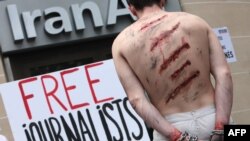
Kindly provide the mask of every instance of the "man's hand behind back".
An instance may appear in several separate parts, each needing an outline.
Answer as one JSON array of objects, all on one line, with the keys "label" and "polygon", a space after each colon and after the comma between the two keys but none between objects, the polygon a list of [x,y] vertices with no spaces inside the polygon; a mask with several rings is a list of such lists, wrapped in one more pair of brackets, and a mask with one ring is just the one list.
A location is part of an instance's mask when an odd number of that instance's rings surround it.
[{"label": "man's hand behind back", "polygon": [[213,135],[210,141],[224,141],[224,136],[222,135]]}]

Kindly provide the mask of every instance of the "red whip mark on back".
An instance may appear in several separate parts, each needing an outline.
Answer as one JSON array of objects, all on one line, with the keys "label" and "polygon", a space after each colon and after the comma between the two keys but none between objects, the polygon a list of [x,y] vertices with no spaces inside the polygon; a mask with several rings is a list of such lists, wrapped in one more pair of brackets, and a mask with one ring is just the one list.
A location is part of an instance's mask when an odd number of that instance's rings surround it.
[{"label": "red whip mark on back", "polygon": [[191,81],[200,75],[200,71],[196,70],[198,71],[196,71],[189,77],[184,81],[177,87],[174,89],[175,90],[171,92],[169,97],[167,98],[166,103],[168,103],[171,99],[175,99],[175,98],[181,90],[182,89],[188,85],[190,82],[191,84]]},{"label": "red whip mark on back", "polygon": [[167,15],[163,15],[163,16],[146,24],[141,27],[140,30],[141,31],[142,31],[150,27],[164,19],[166,16],[167,18]]},{"label": "red whip mark on back", "polygon": [[180,47],[172,53],[172,55],[168,58],[164,60],[160,67],[159,73],[161,74],[162,72],[168,68],[170,64],[176,60],[180,55],[183,50],[191,48],[190,47],[190,45],[186,42],[184,38],[182,38],[182,43],[183,43],[181,47]]},{"label": "red whip mark on back", "polygon": [[187,66],[191,65],[191,63],[188,59],[184,64],[171,75],[171,79],[173,80],[177,78],[180,74]]},{"label": "red whip mark on back", "polygon": [[168,41],[172,34],[179,28],[180,22],[177,23],[177,24],[173,26],[171,30],[164,31],[164,32],[159,35],[159,36],[154,38],[150,49],[151,53],[157,46],[161,45],[162,42],[167,41]]}]

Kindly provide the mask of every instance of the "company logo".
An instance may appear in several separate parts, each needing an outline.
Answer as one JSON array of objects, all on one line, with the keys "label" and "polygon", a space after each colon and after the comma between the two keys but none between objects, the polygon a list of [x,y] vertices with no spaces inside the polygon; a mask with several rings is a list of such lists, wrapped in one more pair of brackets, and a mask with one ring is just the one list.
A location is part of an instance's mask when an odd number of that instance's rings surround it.
[{"label": "company logo", "polygon": [[[28,39],[37,38],[37,33],[35,23],[40,21],[41,17],[45,17],[44,29],[47,34],[52,35],[57,35],[63,33],[68,33],[74,30],[77,31],[86,29],[85,20],[83,16],[83,12],[89,11],[93,22],[93,27],[96,28],[101,27],[107,25],[114,25],[117,21],[117,17],[122,16],[130,16],[134,20],[136,19],[132,15],[127,8],[128,6],[125,0],[121,0],[121,2],[125,8],[118,8],[118,0],[112,0],[109,5],[109,9],[107,20],[102,20],[106,18],[102,16],[100,8],[96,2],[90,1],[86,1],[81,4],[74,4],[70,5],[69,9],[71,10],[69,14],[66,9],[60,6],[52,7],[47,8],[43,11],[39,9],[36,9],[32,11],[26,11],[21,13],[21,16],[19,16],[18,9],[17,5],[13,4],[7,6],[7,11],[9,19],[14,40],[17,41],[25,39],[25,32]],[[71,18],[73,20],[74,27],[72,24]],[[107,21],[105,25],[104,21]]]},{"label": "company logo", "polygon": [[224,130],[224,139],[225,141],[234,140],[245,141],[250,140],[250,125],[225,125]]}]

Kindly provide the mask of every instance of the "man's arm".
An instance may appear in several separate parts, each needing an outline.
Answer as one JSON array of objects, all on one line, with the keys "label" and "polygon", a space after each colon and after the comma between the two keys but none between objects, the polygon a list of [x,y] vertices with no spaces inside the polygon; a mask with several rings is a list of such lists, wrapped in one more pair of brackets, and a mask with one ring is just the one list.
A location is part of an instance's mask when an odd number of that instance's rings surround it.
[{"label": "man's arm", "polygon": [[174,127],[168,122],[167,122],[156,108],[149,102],[144,94],[144,90],[140,82],[134,73],[125,59],[118,50],[116,46],[114,45],[113,44],[112,50],[113,58],[118,76],[132,106],[135,110],[141,117],[146,123],[159,132],[167,138],[168,138],[172,141],[176,141],[179,137],[180,139],[181,132]]},{"label": "man's arm", "polygon": [[230,120],[230,116],[232,107],[233,97],[233,86],[231,74],[229,67],[226,61],[224,53],[220,44],[217,37],[210,27],[208,34],[210,46],[210,66],[211,72],[215,79],[215,96],[216,114],[216,118],[215,129],[218,130],[224,129],[224,124],[229,124]]}]

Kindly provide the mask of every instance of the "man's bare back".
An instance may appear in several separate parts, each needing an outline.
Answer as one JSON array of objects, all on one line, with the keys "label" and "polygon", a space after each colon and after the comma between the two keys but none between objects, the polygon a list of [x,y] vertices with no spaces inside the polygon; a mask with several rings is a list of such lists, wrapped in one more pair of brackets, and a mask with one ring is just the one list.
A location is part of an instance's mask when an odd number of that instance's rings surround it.
[{"label": "man's bare back", "polygon": [[185,13],[168,13],[161,11],[156,13],[152,13],[152,16],[143,17],[123,31],[116,40],[119,45],[119,51],[129,65],[133,72],[138,78],[141,84],[145,89],[152,103],[159,111],[162,115],[166,115],[194,110],[204,106],[209,105],[214,103],[214,89],[210,81],[209,47],[208,34],[208,28],[200,19],[192,15]]},{"label": "man's bare back", "polygon": [[[127,0],[131,13],[136,16],[138,20],[119,34],[113,43],[112,48],[112,53],[114,62],[118,76],[132,106],[145,122],[156,131],[154,137],[155,140],[166,140],[175,141],[191,138],[197,140],[208,140],[213,129],[219,130],[223,130],[225,124],[229,123],[230,116],[232,105],[233,93],[231,73],[228,65],[225,59],[223,51],[218,39],[211,28],[205,21],[198,17],[190,14],[178,12],[174,13],[163,11],[162,8],[165,4],[166,0]],[[215,88],[211,85],[210,74],[215,78]],[[167,118],[170,116],[176,120],[182,118],[182,120],[175,123]],[[198,111],[203,111],[199,118],[193,114]],[[146,90],[151,102],[149,102],[145,95]],[[184,113],[189,116],[183,116],[183,114],[175,114],[173,113]],[[213,141],[221,138],[214,136]],[[181,127],[177,125],[182,125],[185,120],[185,125]],[[201,126],[205,130],[198,130]],[[193,135],[186,135],[186,131]]]}]

